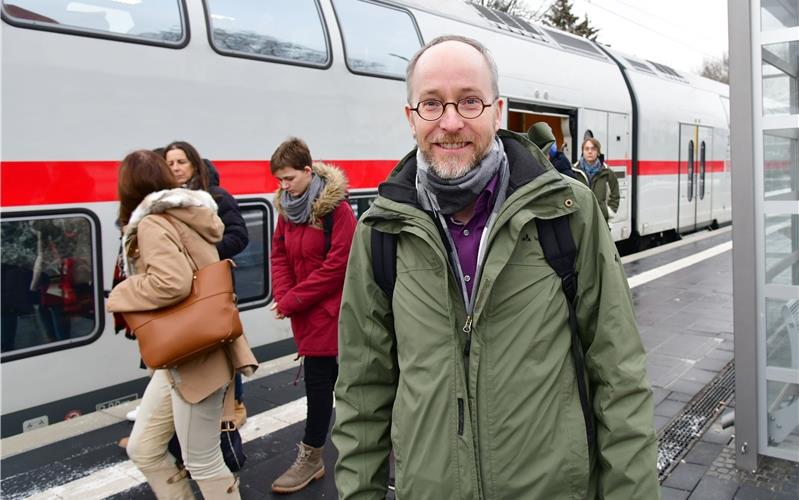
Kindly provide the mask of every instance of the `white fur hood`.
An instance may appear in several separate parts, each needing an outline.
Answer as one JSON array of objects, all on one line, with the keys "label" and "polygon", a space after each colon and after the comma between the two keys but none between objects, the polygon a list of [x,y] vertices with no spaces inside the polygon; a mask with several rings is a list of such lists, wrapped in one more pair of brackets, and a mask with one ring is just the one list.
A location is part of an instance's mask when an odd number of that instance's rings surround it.
[{"label": "white fur hood", "polygon": [[[208,192],[201,190],[191,190],[183,188],[176,188],[151,193],[145,197],[133,212],[128,223],[124,228],[122,242],[124,257],[123,262],[125,275],[129,276],[133,268],[130,259],[130,247],[135,240],[140,222],[148,215],[166,213],[190,227],[208,242],[215,243],[221,239],[224,226],[218,220],[216,203]],[[196,208],[190,211],[185,208]]]}]

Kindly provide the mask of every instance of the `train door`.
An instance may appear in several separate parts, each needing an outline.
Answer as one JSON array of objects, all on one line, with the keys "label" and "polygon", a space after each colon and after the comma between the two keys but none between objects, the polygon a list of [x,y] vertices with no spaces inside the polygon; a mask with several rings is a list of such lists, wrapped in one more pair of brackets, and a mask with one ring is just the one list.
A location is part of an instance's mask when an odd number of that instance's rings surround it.
[{"label": "train door", "polygon": [[575,161],[572,153],[574,146],[573,130],[576,123],[576,114],[573,110],[544,107],[511,101],[508,101],[507,129],[512,131],[525,134],[534,123],[543,121],[549,125],[556,139],[557,146],[571,162]]},{"label": "train door", "polygon": [[581,109],[579,122],[578,145],[577,157],[579,158],[580,154],[579,148],[585,138],[592,137],[598,140],[602,146],[602,151],[607,159],[608,129],[608,113],[604,111],[600,111],[591,109]]},{"label": "train door", "polygon": [[[629,179],[627,166],[630,159],[630,135],[628,115],[609,112],[608,117],[608,132],[607,143],[601,148],[605,153],[606,163],[615,173],[618,179],[620,194],[620,201],[617,213],[612,222],[616,224],[626,221],[630,217],[629,202],[630,179]],[[621,236],[626,238],[630,234],[625,234]]]},{"label": "train door", "polygon": [[680,124],[680,135],[678,177],[678,228],[680,232],[688,232],[696,230],[699,226],[710,222],[711,212],[711,182],[708,174],[712,152],[712,129],[689,124]]}]

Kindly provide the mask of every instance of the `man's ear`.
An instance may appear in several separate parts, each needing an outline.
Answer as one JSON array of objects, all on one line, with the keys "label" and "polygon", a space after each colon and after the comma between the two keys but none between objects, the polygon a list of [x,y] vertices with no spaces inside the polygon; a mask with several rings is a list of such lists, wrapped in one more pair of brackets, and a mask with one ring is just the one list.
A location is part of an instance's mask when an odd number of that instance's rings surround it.
[{"label": "man's ear", "polygon": [[411,131],[414,137],[416,136],[416,133],[414,121],[414,117],[413,115],[414,111],[411,110],[410,106],[406,104],[404,108],[406,117],[409,123]]}]

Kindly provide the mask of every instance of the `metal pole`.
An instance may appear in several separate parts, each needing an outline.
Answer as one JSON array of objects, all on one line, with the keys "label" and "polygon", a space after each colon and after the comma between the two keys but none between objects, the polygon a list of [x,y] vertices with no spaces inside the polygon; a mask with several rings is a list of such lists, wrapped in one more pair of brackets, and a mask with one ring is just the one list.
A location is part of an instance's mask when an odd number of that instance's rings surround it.
[{"label": "metal pole", "polygon": [[733,296],[734,304],[735,392],[736,396],[735,431],[736,463],[740,469],[757,470],[758,460],[757,337],[757,287],[759,283],[756,272],[755,221],[755,173],[753,115],[755,105],[753,95],[753,72],[752,51],[751,0],[730,0],[728,4],[729,38],[729,66],[730,84],[731,150],[733,229]]}]

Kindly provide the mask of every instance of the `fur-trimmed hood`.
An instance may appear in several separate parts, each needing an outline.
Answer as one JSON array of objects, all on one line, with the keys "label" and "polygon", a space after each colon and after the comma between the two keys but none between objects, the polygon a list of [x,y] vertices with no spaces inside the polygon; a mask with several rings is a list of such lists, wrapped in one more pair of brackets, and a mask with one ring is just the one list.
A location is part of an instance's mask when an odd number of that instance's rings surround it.
[{"label": "fur-trimmed hood", "polygon": [[148,215],[166,213],[190,227],[202,238],[210,243],[215,243],[221,239],[224,228],[222,224],[216,222],[217,204],[208,192],[201,190],[193,190],[182,188],[175,188],[151,193],[145,197],[133,212],[129,221],[123,230],[122,244],[124,257],[123,262],[125,274],[129,277],[133,266],[129,260],[132,247],[135,243],[139,224]]},{"label": "fur-trimmed hood", "polygon": [[[343,171],[338,167],[321,163],[315,163],[312,167],[314,173],[318,175],[325,181],[325,185],[316,201],[312,204],[312,210],[309,225],[316,227],[321,227],[321,221],[328,213],[332,212],[339,203],[347,197],[348,191],[348,181]],[[285,217],[280,201],[283,191],[280,187],[275,194],[273,202],[277,211],[280,215]]]}]

